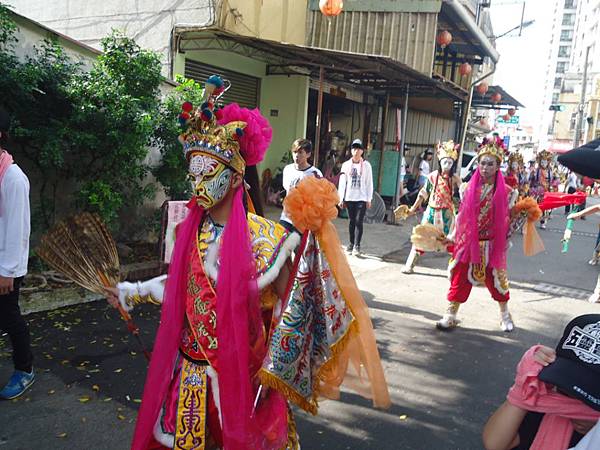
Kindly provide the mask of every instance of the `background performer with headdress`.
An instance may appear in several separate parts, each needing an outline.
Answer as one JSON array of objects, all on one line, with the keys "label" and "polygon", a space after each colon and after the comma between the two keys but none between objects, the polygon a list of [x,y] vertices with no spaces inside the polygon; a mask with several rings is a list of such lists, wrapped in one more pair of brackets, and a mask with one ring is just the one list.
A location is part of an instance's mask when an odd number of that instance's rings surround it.
[{"label": "background performer with headdress", "polygon": [[[275,450],[300,448],[289,402],[316,414],[318,396],[337,397],[346,372],[354,371],[355,389],[373,398],[375,406],[388,408],[390,401],[368,312],[342,253],[337,235],[331,235],[331,218],[338,200],[335,187],[326,180],[306,179],[288,195],[286,211],[300,233],[288,231],[281,225],[246,211],[243,175],[247,165],[259,164],[271,140],[271,127],[258,110],[247,110],[234,103],[217,110],[215,104],[227,84],[219,76],[211,76],[205,86],[205,102],[198,109],[185,103],[180,117],[186,129],[181,136],[195,195],[188,205],[187,218],[177,226],[176,239],[163,295],[164,276],[138,284],[120,283],[109,300],[130,310],[136,302],[151,301],[162,302],[160,326],[155,341],[132,445],[133,450],[159,447],[177,449]],[[299,245],[292,265],[290,252]]]},{"label": "background performer with headdress", "polygon": [[[531,172],[529,181],[530,189],[530,195],[534,197],[539,203],[543,200],[545,192],[552,192],[557,190],[558,180],[553,171],[552,167],[552,163],[554,155],[550,152],[546,150],[543,150],[537,154],[537,167]],[[540,221],[540,228],[545,229],[550,212],[545,210],[544,215]]]},{"label": "background performer with headdress", "polygon": [[523,197],[527,195],[529,188],[529,182],[525,173],[523,157],[519,152],[516,151],[509,154],[508,159],[508,168],[505,177],[505,182],[510,188],[515,189],[519,192],[519,196]]},{"label": "background performer with headdress", "polygon": [[447,241],[454,241],[453,255],[449,265],[450,279],[450,286],[447,296],[449,303],[446,314],[437,323],[438,329],[449,329],[455,327],[459,322],[456,316],[460,305],[468,300],[473,285],[485,284],[494,300],[498,302],[501,314],[500,323],[502,331],[513,331],[514,325],[507,304],[509,297],[509,285],[506,271],[507,237],[509,230],[510,210],[517,198],[517,192],[505,184],[504,177],[499,169],[505,155],[504,143],[498,137],[491,140],[485,139],[478,149],[478,167],[470,181],[462,186],[464,190],[453,237],[449,236]]},{"label": "background performer with headdress", "polygon": [[[428,174],[425,185],[421,189],[414,204],[408,211],[408,215],[414,215],[423,203],[428,200],[428,204],[423,215],[422,224],[429,223],[440,229],[446,236],[454,230],[455,212],[455,207],[453,199],[454,191],[459,188],[461,181],[459,176],[454,173],[458,156],[459,145],[451,140],[437,145],[437,155],[440,168]],[[402,272],[408,274],[413,273],[418,256],[424,252],[413,245]]]}]

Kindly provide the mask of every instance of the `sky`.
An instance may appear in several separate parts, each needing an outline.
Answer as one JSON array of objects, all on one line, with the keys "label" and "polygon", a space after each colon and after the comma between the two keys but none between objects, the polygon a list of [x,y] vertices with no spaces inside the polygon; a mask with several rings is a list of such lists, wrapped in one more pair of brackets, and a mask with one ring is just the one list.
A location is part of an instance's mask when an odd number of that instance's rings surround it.
[{"label": "sky", "polygon": [[552,16],[554,5],[554,0],[492,0],[491,15],[494,33],[497,36],[520,24],[523,5],[525,3],[525,20],[536,20],[533,24],[523,30],[522,35],[518,36],[518,31],[496,40],[496,45],[500,58],[494,78],[494,84],[500,85],[512,96],[527,108],[518,112],[521,118],[521,124],[534,126],[537,133],[542,112],[544,82],[551,37],[552,23]]}]

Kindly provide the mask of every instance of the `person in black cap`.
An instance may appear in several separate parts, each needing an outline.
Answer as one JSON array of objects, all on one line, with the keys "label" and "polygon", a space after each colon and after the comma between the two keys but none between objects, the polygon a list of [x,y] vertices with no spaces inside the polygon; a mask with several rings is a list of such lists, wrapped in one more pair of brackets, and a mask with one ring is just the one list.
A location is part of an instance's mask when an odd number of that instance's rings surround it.
[{"label": "person in black cap", "polygon": [[372,168],[369,162],[363,159],[364,146],[360,139],[355,139],[351,145],[351,151],[352,157],[342,164],[339,182],[338,191],[340,199],[340,206],[342,209],[347,207],[349,220],[349,243],[345,250],[355,256],[361,256],[361,241],[363,233],[363,223],[366,212],[371,206],[371,202],[373,197],[373,183]]},{"label": "person in black cap", "polygon": [[486,423],[483,434],[484,447],[488,450],[536,449],[545,450],[565,450],[577,444],[583,437],[597,422],[600,417],[600,314],[587,314],[575,318],[567,326],[555,350],[542,346],[533,346],[523,357],[518,367],[515,384],[509,392],[507,399]]}]

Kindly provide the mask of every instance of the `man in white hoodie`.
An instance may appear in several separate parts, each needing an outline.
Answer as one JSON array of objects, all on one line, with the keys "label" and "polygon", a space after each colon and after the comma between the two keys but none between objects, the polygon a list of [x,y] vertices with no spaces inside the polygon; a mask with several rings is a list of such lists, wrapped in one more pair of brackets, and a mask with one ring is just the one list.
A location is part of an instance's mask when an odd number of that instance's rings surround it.
[{"label": "man in white hoodie", "polygon": [[13,161],[13,157],[2,147],[6,144],[9,121],[7,113],[0,107],[0,329],[9,335],[13,349],[14,372],[9,381],[0,392],[0,399],[13,399],[23,394],[34,382],[30,336],[28,325],[22,317],[18,302],[20,285],[26,273],[29,253],[30,218],[29,191],[29,181],[21,169]]},{"label": "man in white hoodie", "polygon": [[351,149],[352,157],[342,164],[338,190],[341,208],[348,207],[349,225],[349,237],[350,241],[346,249],[347,252],[357,256],[361,256],[361,243],[363,232],[363,225],[366,209],[370,208],[373,195],[373,185],[372,168],[369,162],[363,159],[364,148],[361,139],[355,139],[351,145]]}]

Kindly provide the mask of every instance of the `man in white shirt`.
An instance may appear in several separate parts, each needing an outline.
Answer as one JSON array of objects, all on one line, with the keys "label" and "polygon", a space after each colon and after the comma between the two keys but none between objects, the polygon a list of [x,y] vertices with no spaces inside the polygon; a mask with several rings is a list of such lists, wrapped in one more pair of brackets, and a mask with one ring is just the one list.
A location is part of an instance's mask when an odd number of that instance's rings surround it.
[{"label": "man in white shirt", "polygon": [[[291,149],[292,157],[294,162],[286,166],[283,170],[283,179],[282,183],[287,195],[303,178],[310,176],[322,177],[321,171],[317,168],[310,164],[309,160],[312,155],[312,144],[310,140],[301,138],[294,141]],[[293,228],[291,219],[286,214],[283,210],[280,219],[280,223],[289,230]]]},{"label": "man in white shirt", "polygon": [[373,184],[372,169],[370,163],[362,158],[364,148],[361,139],[356,139],[352,142],[351,149],[352,157],[342,164],[338,190],[341,208],[348,207],[349,225],[349,235],[350,241],[346,249],[347,252],[357,256],[361,256],[361,243],[363,232],[363,223],[366,209],[371,207],[371,203],[373,195]]},{"label": "man in white shirt", "polygon": [[0,107],[0,329],[9,335],[13,349],[14,372],[9,381],[0,392],[0,399],[13,399],[23,394],[34,382],[30,336],[28,325],[22,317],[18,303],[20,285],[26,273],[29,253],[30,218],[29,191],[29,182],[25,174],[13,161],[12,157],[3,147],[6,143],[9,124],[8,115]]},{"label": "man in white shirt", "polygon": [[[569,193],[567,194],[572,194],[576,192],[578,187],[579,181],[577,176],[574,172],[570,171],[568,176],[566,180],[565,188],[565,192]],[[570,205],[566,205],[564,214],[567,215],[570,213],[570,209],[571,209]]]}]

